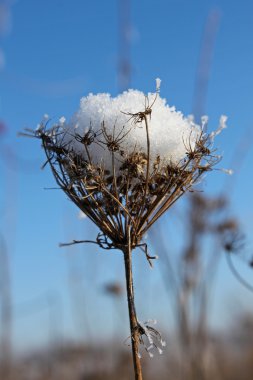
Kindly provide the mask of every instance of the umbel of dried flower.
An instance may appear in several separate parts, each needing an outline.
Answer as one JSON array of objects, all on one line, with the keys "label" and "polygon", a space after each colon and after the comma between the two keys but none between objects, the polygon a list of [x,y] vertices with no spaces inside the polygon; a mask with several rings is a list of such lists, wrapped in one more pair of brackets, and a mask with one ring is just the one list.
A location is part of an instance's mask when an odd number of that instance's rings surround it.
[{"label": "umbel of dried flower", "polygon": [[[80,108],[68,123],[62,117],[57,124],[48,129],[48,119],[44,120],[32,135],[40,139],[47,158],[46,164],[49,164],[58,185],[79,208],[86,215],[97,225],[100,231],[96,242],[104,249],[120,249],[124,253],[133,356],[136,379],[142,379],[138,345],[142,341],[146,331],[138,321],[135,311],[131,262],[132,250],[139,246],[144,246],[147,259],[151,262],[152,258],[148,254],[142,237],[155,222],[162,215],[186,192],[190,190],[203,174],[210,171],[219,158],[213,151],[213,138],[225,127],[226,117],[222,116],[218,130],[208,135],[205,130],[208,118],[203,117],[201,126],[195,124],[192,118],[186,118],[173,107],[169,107],[160,96],[160,82],[157,78],[156,92],[145,95],[141,91],[130,90],[114,98],[107,94],[90,95],[81,99]],[[151,329],[156,335],[156,329]]]},{"label": "umbel of dried flower", "polygon": [[[165,100],[160,98],[158,86],[156,93],[145,95],[141,92],[132,90],[127,91],[115,98],[111,98],[109,94],[89,95],[81,100],[80,108],[68,124],[62,117],[57,125],[47,128],[48,120],[44,120],[35,131],[35,136],[41,139],[44,151],[57,183],[74,203],[97,225],[105,237],[110,240],[110,247],[120,248],[127,244],[127,227],[130,227],[132,249],[139,245],[143,236],[156,220],[206,172],[220,159],[212,151],[212,144],[215,133],[209,135],[205,132],[206,118],[203,118],[202,126],[198,126],[189,118],[184,118],[182,114],[166,104]],[[225,126],[224,116],[221,123]]]}]

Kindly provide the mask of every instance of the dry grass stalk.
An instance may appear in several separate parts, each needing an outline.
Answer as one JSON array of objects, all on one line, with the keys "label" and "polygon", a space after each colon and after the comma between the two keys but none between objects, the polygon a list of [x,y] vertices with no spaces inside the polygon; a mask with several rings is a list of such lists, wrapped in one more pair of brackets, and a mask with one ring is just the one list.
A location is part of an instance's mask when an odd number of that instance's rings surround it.
[{"label": "dry grass stalk", "polygon": [[[211,152],[212,138],[203,131],[200,132],[194,147],[188,141],[184,141],[185,147],[185,157],[179,164],[169,164],[158,156],[151,162],[150,155],[149,122],[151,116],[153,103],[150,107],[146,105],[144,112],[129,113],[129,123],[134,127],[138,126],[146,128],[146,151],[140,151],[136,148],[130,153],[122,148],[121,144],[127,137],[123,126],[121,132],[116,136],[108,132],[105,123],[102,123],[100,130],[94,131],[90,128],[83,136],[76,134],[72,138],[82,143],[85,155],[77,154],[69,143],[65,142],[65,137],[68,132],[61,124],[49,129],[43,124],[31,135],[41,140],[47,159],[45,165],[49,164],[58,185],[67,195],[100,229],[96,242],[99,246],[105,249],[120,249],[124,255],[127,292],[134,366],[136,379],[142,379],[142,374],[138,347],[145,332],[138,321],[135,309],[132,270],[132,251],[138,247],[142,247],[150,264],[153,257],[149,256],[146,245],[142,241],[143,236],[156,220],[160,217],[187,191],[191,191],[193,184],[216,163],[220,159]],[[102,161],[99,165],[94,163],[90,151],[91,144],[98,144],[110,152],[111,160],[111,170],[106,169]],[[74,241],[70,244],[78,243],[82,241]]]}]

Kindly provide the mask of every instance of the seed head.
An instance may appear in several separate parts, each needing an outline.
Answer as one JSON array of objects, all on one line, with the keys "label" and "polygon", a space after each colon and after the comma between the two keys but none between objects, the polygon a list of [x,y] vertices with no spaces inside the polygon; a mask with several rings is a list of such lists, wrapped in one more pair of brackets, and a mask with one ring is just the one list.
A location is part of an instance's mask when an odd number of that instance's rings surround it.
[{"label": "seed head", "polygon": [[213,154],[213,139],[225,126],[226,118],[222,116],[219,129],[209,136],[204,129],[208,117],[203,117],[202,126],[195,124],[192,118],[186,118],[173,107],[169,107],[159,94],[161,80],[156,78],[156,93],[145,95],[141,91],[130,90],[114,98],[107,94],[90,95],[81,99],[80,108],[68,123],[63,116],[59,122],[51,128],[47,127],[48,117],[44,119],[33,135],[40,140],[57,183],[84,214],[88,216],[98,227],[115,248],[120,248],[127,243],[127,229],[130,225],[132,249],[141,244],[142,237],[156,220],[185,192],[192,189],[193,184],[219,161],[219,157]]}]

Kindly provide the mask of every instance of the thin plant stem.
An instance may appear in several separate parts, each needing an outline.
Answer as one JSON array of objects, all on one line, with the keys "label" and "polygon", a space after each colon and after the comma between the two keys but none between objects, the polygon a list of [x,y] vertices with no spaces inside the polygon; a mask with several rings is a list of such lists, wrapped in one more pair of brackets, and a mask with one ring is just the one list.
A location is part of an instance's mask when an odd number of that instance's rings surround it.
[{"label": "thin plant stem", "polygon": [[128,306],[130,326],[131,339],[132,351],[133,364],[134,366],[135,380],[143,380],[142,373],[142,369],[140,360],[138,347],[139,345],[139,327],[136,312],[134,300],[133,276],[132,271],[132,251],[130,230],[130,226],[128,226],[127,229],[128,240],[126,248],[123,250],[125,267],[126,286],[127,294]]},{"label": "thin plant stem", "polygon": [[144,113],[145,129],[146,129],[147,147],[147,159],[146,176],[145,187],[144,191],[143,200],[142,204],[140,208],[140,219],[144,209],[145,208],[145,204],[148,191],[149,181],[150,162],[150,144],[149,129],[147,117]]}]

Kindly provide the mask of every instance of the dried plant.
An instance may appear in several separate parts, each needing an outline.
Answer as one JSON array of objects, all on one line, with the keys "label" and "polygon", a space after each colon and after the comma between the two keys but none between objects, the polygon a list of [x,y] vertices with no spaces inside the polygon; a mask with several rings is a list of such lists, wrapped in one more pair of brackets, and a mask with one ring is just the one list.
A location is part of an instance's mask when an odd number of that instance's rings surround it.
[{"label": "dried plant", "polygon": [[[154,258],[148,254],[147,247],[141,240],[147,231],[186,191],[191,191],[194,184],[219,161],[219,156],[215,155],[212,148],[214,136],[220,132],[221,128],[209,135],[205,132],[205,119],[202,128],[198,127],[191,121],[187,121],[190,130],[192,124],[196,129],[191,131],[186,139],[183,134],[177,137],[184,149],[184,153],[178,161],[153,152],[159,150],[159,146],[154,150],[153,142],[151,138],[153,111],[159,98],[160,80],[157,80],[157,93],[146,96],[144,109],[137,112],[126,111],[128,104],[125,104],[125,109],[117,109],[114,126],[108,124],[106,120],[102,121],[99,128],[95,128],[91,118],[89,126],[85,125],[81,132],[75,127],[69,128],[63,119],[51,128],[47,126],[48,122],[42,122],[37,130],[28,134],[40,139],[47,158],[45,165],[49,164],[56,181],[59,186],[66,194],[98,227],[100,231],[95,243],[106,250],[117,249],[122,251],[124,258],[131,336],[133,360],[136,379],[142,379],[142,372],[140,360],[139,346],[145,335],[149,338],[150,328],[139,322],[137,317],[134,299],[134,294],[132,268],[132,253],[135,248],[142,247],[151,266]],[[128,141],[130,134],[139,133],[141,128],[145,133],[145,148]],[[152,333],[161,340],[158,332],[152,327]],[[124,125],[119,125],[119,120],[124,115],[125,119]],[[74,240],[71,244],[86,242]],[[95,154],[96,150],[101,153],[101,158]]]}]

